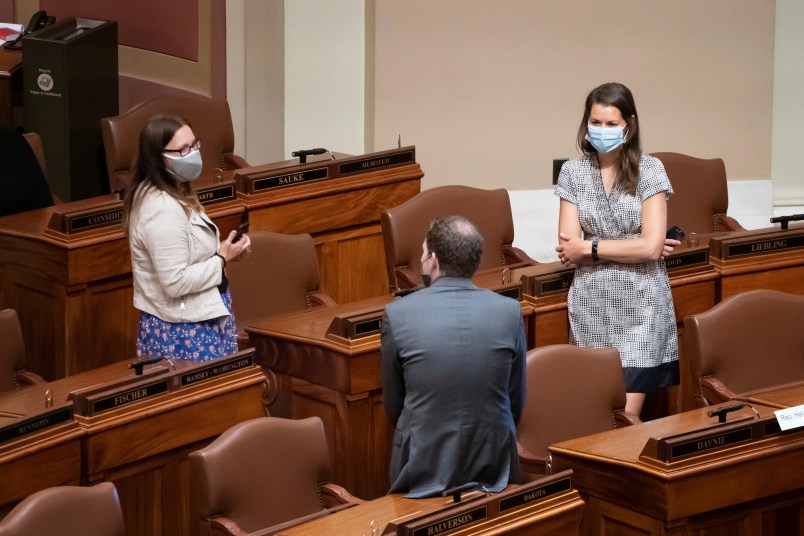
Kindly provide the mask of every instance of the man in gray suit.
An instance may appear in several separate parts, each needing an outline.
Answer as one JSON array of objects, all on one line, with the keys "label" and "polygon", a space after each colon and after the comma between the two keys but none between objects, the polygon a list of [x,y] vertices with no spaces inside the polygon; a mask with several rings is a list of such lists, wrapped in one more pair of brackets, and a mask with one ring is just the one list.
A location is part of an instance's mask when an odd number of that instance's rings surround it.
[{"label": "man in gray suit", "polygon": [[520,417],[525,395],[525,363],[526,343],[520,305],[517,301],[475,286],[471,280],[480,263],[483,239],[472,223],[462,217],[451,216],[433,221],[423,244],[422,273],[426,286],[431,279],[433,285],[389,304],[386,308],[382,326],[382,380],[384,404],[395,430],[390,472],[391,492],[407,492],[406,497],[417,498],[438,495],[447,489],[472,482],[491,491],[500,491],[510,482],[519,482],[519,469],[516,445],[516,425]]}]

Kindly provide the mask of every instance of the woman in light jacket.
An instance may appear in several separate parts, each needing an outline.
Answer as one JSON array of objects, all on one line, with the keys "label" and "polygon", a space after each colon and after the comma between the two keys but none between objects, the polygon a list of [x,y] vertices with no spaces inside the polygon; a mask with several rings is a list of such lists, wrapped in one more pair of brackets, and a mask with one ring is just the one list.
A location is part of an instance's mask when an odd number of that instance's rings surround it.
[{"label": "woman in light jacket", "polygon": [[205,213],[190,185],[199,175],[202,168],[200,144],[187,122],[176,116],[159,115],[150,119],[140,135],[138,155],[133,180],[125,198],[124,226],[128,231],[132,262],[134,306],[142,312],[136,346],[138,356],[163,357],[197,361],[208,361],[237,351],[237,332],[225,270],[226,265],[250,250],[250,240],[246,234],[234,244],[235,230],[224,241],[220,241],[218,229]]}]

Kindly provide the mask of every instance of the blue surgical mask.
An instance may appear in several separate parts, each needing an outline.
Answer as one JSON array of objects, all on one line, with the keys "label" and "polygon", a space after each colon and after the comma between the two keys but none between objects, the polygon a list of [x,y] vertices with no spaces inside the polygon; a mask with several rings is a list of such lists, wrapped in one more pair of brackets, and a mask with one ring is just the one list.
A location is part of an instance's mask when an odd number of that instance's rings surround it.
[{"label": "blue surgical mask", "polygon": [[620,147],[624,142],[624,127],[603,127],[588,125],[588,133],[586,138],[598,153],[608,153]]},{"label": "blue surgical mask", "polygon": [[166,154],[163,155],[171,161],[171,165],[166,168],[171,172],[181,181],[186,182],[194,181],[201,173],[202,169],[202,162],[200,150],[195,150],[184,156],[173,156]]}]

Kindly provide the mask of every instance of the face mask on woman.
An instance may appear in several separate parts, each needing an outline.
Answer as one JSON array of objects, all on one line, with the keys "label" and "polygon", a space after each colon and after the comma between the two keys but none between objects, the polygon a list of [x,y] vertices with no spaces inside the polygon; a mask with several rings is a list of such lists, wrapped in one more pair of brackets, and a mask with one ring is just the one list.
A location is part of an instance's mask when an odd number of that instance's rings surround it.
[{"label": "face mask on woman", "polygon": [[180,181],[187,182],[195,180],[200,174],[202,170],[202,162],[200,150],[195,150],[184,156],[172,156],[165,154],[163,155],[170,160],[171,164],[168,168]]},{"label": "face mask on woman", "polygon": [[616,149],[624,143],[624,127],[603,127],[588,125],[588,133],[586,138],[598,153],[608,153]]}]

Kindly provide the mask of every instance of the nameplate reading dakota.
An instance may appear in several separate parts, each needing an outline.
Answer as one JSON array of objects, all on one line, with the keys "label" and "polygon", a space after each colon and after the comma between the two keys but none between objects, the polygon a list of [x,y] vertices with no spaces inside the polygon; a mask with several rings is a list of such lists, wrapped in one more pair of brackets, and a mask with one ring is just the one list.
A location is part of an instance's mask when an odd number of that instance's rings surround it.
[{"label": "nameplate reading dakota", "polygon": [[305,183],[326,179],[329,177],[328,168],[323,167],[297,172],[273,176],[254,180],[253,185],[253,191],[256,193],[262,191]]},{"label": "nameplate reading dakota", "polygon": [[194,369],[181,375],[180,385],[184,387],[238,371],[250,367],[254,366],[254,353],[246,355],[217,361],[212,364],[199,368]]},{"label": "nameplate reading dakota", "polygon": [[729,258],[788,250],[804,247],[804,235],[785,237],[768,240],[763,240],[737,244],[729,245],[727,249]]},{"label": "nameplate reading dakota", "polygon": [[219,185],[198,189],[196,193],[200,203],[205,206],[220,202],[231,200],[235,198],[235,186],[233,181],[227,184]]},{"label": "nameplate reading dakota", "polygon": [[341,164],[339,165],[339,175],[346,175],[401,165],[415,162],[414,150],[390,154],[380,155]]},{"label": "nameplate reading dakota", "polygon": [[499,501],[499,512],[501,513],[539,501],[562,492],[568,491],[572,489],[571,478],[568,477],[563,479],[533,488],[527,489]]},{"label": "nameplate reading dakota", "polygon": [[97,228],[115,225],[121,223],[123,215],[123,208],[119,206],[77,215],[64,214],[67,223],[66,230],[68,234],[76,232],[85,231]]},{"label": "nameplate reading dakota", "polygon": [[698,251],[692,251],[675,254],[665,259],[666,270],[671,271],[694,266],[705,265],[708,263],[708,250],[702,250]]},{"label": "nameplate reading dakota", "polygon": [[168,392],[168,382],[166,379],[146,385],[142,385],[132,389],[118,392],[112,395],[97,400],[92,403],[92,410],[93,414],[117,408],[146,399],[153,396]]},{"label": "nameplate reading dakota", "polygon": [[41,414],[31,418],[0,429],[0,443],[20,438],[68,421],[72,420],[72,406],[65,406],[49,412]]},{"label": "nameplate reading dakota", "polygon": [[412,536],[434,536],[455,530],[464,528],[473,523],[487,519],[487,508],[484,506],[479,508],[468,511],[424,526],[413,530]]}]

